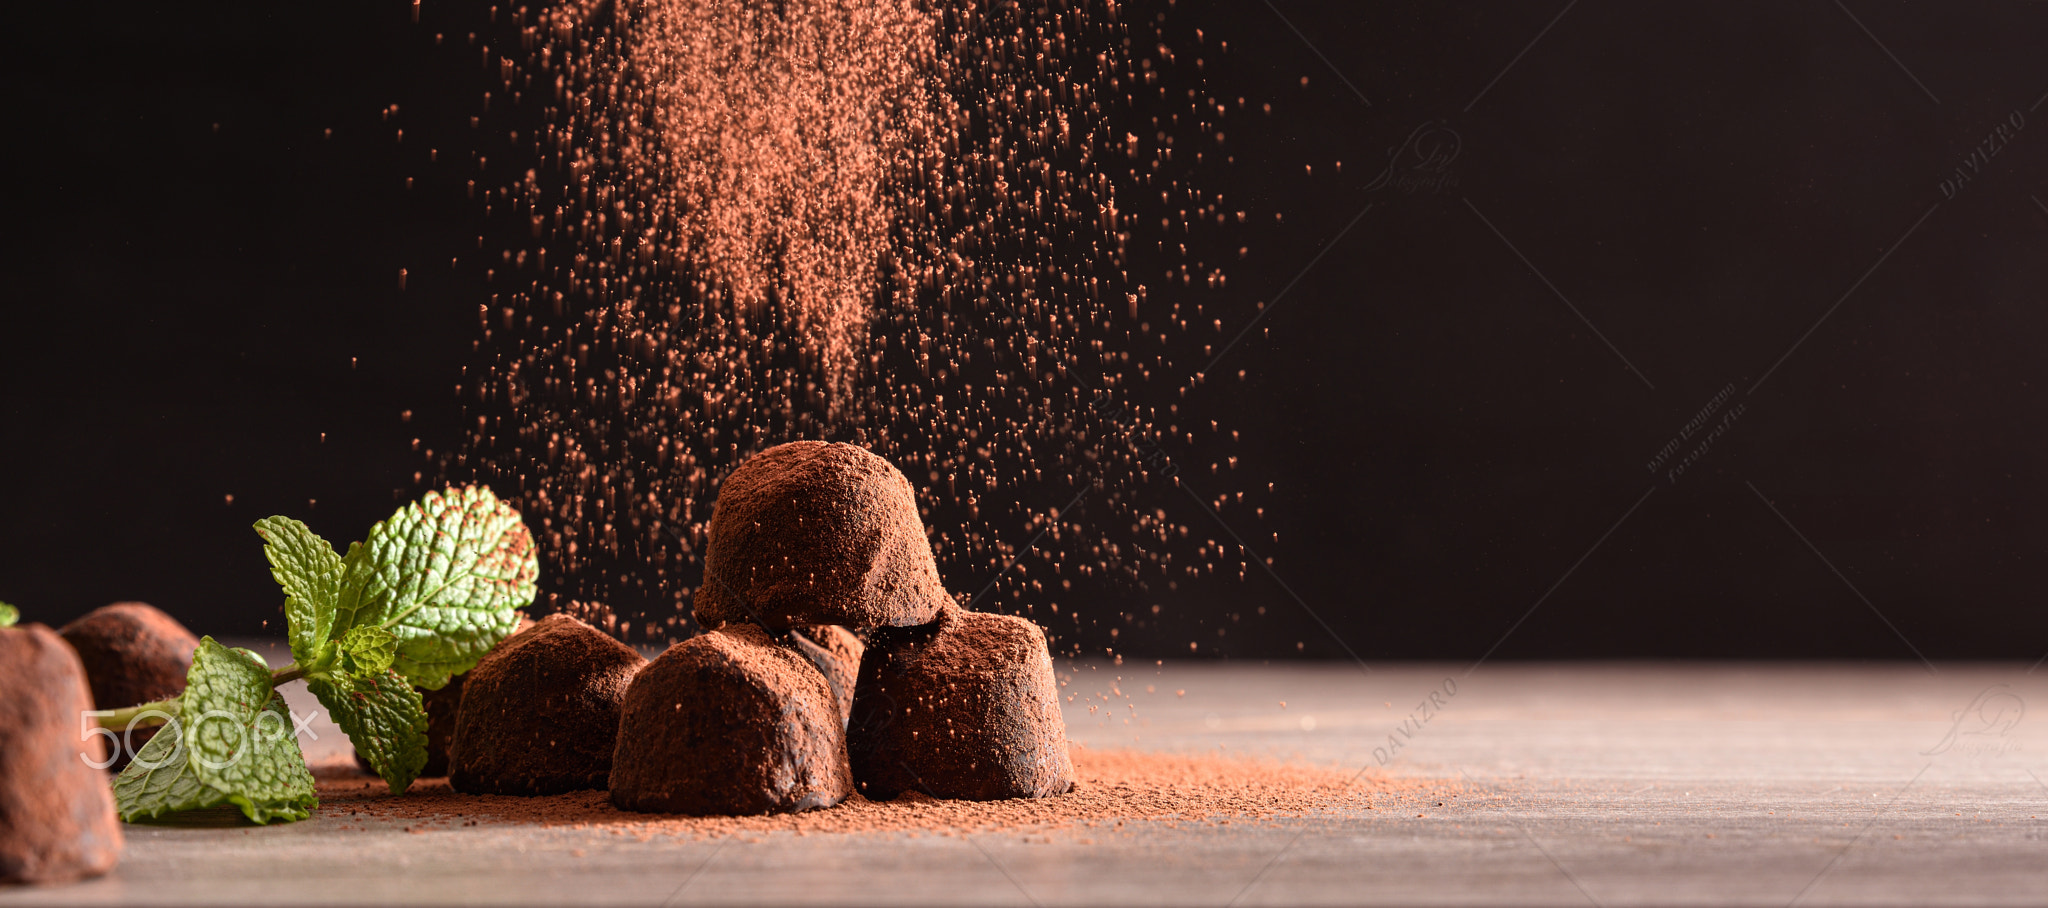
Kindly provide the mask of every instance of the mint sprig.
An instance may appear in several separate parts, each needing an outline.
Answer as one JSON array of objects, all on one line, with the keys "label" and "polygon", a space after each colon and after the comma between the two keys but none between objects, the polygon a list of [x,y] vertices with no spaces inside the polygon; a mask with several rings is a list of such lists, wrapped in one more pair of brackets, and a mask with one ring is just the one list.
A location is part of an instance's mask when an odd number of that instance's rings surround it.
[{"label": "mint sprig", "polygon": [[207,636],[200,641],[181,701],[179,736],[198,781],[220,792],[254,822],[264,823],[271,819],[304,819],[317,804],[312,779],[293,734],[293,725],[281,695],[274,690],[270,669],[251,652],[228,649]]},{"label": "mint sprig", "polygon": [[251,652],[224,647],[209,636],[201,639],[173,723],[149,741],[114,783],[120,815],[128,821],[230,803],[255,822],[305,819],[318,804],[312,779],[293,736],[293,724],[282,697],[273,689],[270,669]]},{"label": "mint sprig", "polygon": [[19,618],[18,609],[13,605],[0,601],[0,627],[8,627],[16,624]]},{"label": "mint sprig", "polygon": [[351,629],[342,639],[341,646],[343,664],[347,675],[364,677],[377,675],[388,672],[395,658],[397,637],[390,631],[376,626],[358,626]]},{"label": "mint sprig", "polygon": [[516,511],[496,499],[488,489],[471,487],[443,494],[431,493],[372,528],[360,551],[352,550],[347,564],[351,580],[358,571],[368,571],[354,622],[389,629],[398,639],[393,667],[418,687],[431,690],[443,687],[451,676],[468,670],[516,625],[515,611],[534,601],[538,569],[532,538]]},{"label": "mint sprig", "polygon": [[426,763],[426,713],[416,686],[435,690],[468,669],[513,629],[516,610],[532,604],[538,570],[532,538],[517,512],[480,486],[429,494],[372,528],[367,541],[351,545],[345,557],[297,519],[270,517],[256,523],[273,576],[283,589],[293,664],[273,672],[251,651],[229,649],[206,637],[195,654],[185,693],[172,700],[121,710],[101,720],[106,727],[148,724],[151,713],[176,718],[146,745],[114,785],[121,815],[130,820],[231,803],[255,822],[304,819],[318,803],[277,685],[302,678],[394,793],[405,791]]},{"label": "mint sprig", "polygon": [[121,819],[131,822],[141,819],[154,819],[171,813],[217,806],[226,802],[227,794],[207,785],[193,772],[188,749],[184,747],[175,720],[172,724],[154,736],[139,750],[130,764],[113,782]]},{"label": "mint sprig", "polygon": [[371,675],[342,675],[308,678],[308,687],[325,706],[359,751],[396,794],[405,790],[427,761],[427,719],[421,695],[400,674],[387,670]]}]

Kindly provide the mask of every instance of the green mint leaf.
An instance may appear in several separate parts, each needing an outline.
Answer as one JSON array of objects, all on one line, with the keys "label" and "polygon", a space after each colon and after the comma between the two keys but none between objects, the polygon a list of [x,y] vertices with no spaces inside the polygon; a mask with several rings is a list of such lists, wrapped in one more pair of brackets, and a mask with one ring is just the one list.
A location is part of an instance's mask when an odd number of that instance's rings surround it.
[{"label": "green mint leaf", "polygon": [[403,793],[422,770],[427,759],[427,720],[422,696],[398,673],[387,670],[372,675],[309,678],[308,686],[337,722],[355,747],[386,782],[393,794]]},{"label": "green mint leaf", "polygon": [[16,624],[19,618],[19,613],[17,607],[4,602],[0,602],[0,627],[7,627]]},{"label": "green mint leaf", "polygon": [[372,676],[388,671],[395,657],[396,637],[392,632],[379,627],[360,625],[349,630],[342,640],[341,648],[347,660],[347,674],[359,676]]},{"label": "green mint leaf", "polygon": [[113,785],[119,814],[124,821],[133,822],[139,819],[152,819],[176,812],[217,806],[226,802],[227,795],[201,782],[193,770],[187,748],[182,747],[178,721],[173,719],[138,750],[135,757],[116,778]]},{"label": "green mint leaf", "polygon": [[533,541],[518,512],[496,498],[488,489],[474,486],[430,493],[372,528],[360,554],[352,549],[348,567],[349,579],[363,582],[354,623],[388,628],[397,638],[393,668],[421,689],[440,689],[451,675],[467,671],[515,626],[515,610],[530,605],[535,596],[538,567]]},{"label": "green mint leaf", "polygon": [[260,660],[232,650],[205,636],[196,650],[184,693],[180,697],[180,733],[193,774],[205,785],[218,791],[254,822],[304,819],[318,803],[312,779],[294,736],[294,727],[281,695],[272,688],[270,671]]},{"label": "green mint leaf", "polygon": [[289,642],[295,659],[303,666],[315,666],[325,657],[325,645],[341,630],[336,621],[350,617],[339,614],[344,568],[342,558],[336,554],[330,544],[298,520],[275,515],[256,522],[254,529],[265,541],[265,552],[273,577],[285,591]]}]

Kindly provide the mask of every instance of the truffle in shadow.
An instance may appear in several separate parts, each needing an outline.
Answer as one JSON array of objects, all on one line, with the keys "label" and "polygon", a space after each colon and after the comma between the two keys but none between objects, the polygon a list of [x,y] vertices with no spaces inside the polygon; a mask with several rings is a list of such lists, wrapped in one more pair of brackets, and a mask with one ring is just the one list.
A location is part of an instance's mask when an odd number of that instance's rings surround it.
[{"label": "truffle in shadow", "polygon": [[633,677],[647,661],[631,648],[572,616],[556,614],[505,640],[466,675],[449,755],[449,782],[455,790],[469,794],[541,795],[604,787],[610,772],[622,698]]},{"label": "truffle in shadow", "polygon": [[[124,602],[101,607],[65,625],[57,632],[76,652],[84,670],[96,709],[117,709],[168,699],[183,692],[198,640],[189,630],[168,614],[143,602]],[[127,741],[116,740],[117,753],[107,770],[118,773],[162,726],[149,726],[114,730]]]},{"label": "truffle in shadow", "polygon": [[792,629],[785,637],[788,644],[815,666],[827,682],[840,708],[842,724],[849,718],[864,646],[860,638],[845,628],[833,625],[814,625]]}]

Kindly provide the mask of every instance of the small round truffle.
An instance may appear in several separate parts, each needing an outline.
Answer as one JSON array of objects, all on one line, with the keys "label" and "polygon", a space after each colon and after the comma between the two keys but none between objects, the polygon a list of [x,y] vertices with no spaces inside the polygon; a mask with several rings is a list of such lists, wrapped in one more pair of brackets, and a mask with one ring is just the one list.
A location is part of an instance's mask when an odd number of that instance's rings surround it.
[{"label": "small round truffle", "polygon": [[[76,651],[85,673],[97,709],[117,709],[176,697],[183,691],[198,639],[167,613],[141,602],[124,602],[101,607],[62,627],[57,633]],[[115,730],[128,738],[125,743],[117,741],[115,759],[107,770],[118,773],[157,731],[160,725]]]},{"label": "small round truffle", "polygon": [[[437,690],[420,690],[428,720],[427,759],[419,774],[421,778],[443,777],[449,774],[449,753],[453,730],[458,715],[465,675],[453,675],[445,686]],[[375,774],[375,768],[358,749],[353,755],[357,767],[364,772]]]},{"label": "small round truffle", "polygon": [[82,761],[91,747],[79,741],[80,715],[94,707],[80,658],[57,634],[41,624],[0,629],[0,883],[44,883],[65,882],[103,874],[116,866],[124,843],[105,775]]},{"label": "small round truffle", "polygon": [[824,677],[803,657],[776,642],[761,628],[737,623],[670,647],[637,676],[625,698],[610,783],[610,802],[625,810],[706,815],[793,812],[836,805],[853,792],[839,708]]},{"label": "small round truffle", "polygon": [[884,801],[912,789],[935,797],[977,800],[1048,797],[1068,792],[1074,782],[1052,663],[1043,630],[1023,618],[949,608],[932,625],[872,631],[862,662],[848,733],[849,759],[864,797]]},{"label": "small round truffle", "polygon": [[467,674],[449,752],[451,787],[470,794],[541,795],[606,786],[618,727],[620,702],[634,675],[647,661],[633,649],[572,616],[558,614],[545,617],[525,631],[508,638]]},{"label": "small round truffle", "polygon": [[834,625],[814,625],[792,629],[786,636],[786,641],[817,668],[827,682],[840,709],[842,725],[849,718],[864,646],[860,639],[848,629]]},{"label": "small round truffle", "polygon": [[854,445],[800,440],[773,447],[742,462],[722,483],[711,521],[704,582],[693,599],[694,619],[706,629],[744,620],[776,630],[811,624],[834,624],[857,628],[927,623],[951,601],[942,587],[909,480],[885,459]]},{"label": "small round truffle", "polygon": [[[449,750],[462,696],[465,673],[451,676],[448,683],[439,690],[421,690],[428,721],[427,761],[418,775],[423,778],[443,777],[449,774]],[[534,624],[520,613],[512,633],[485,657],[495,654],[504,643]],[[355,754],[355,763],[361,770],[374,774],[376,770],[358,750]]]}]

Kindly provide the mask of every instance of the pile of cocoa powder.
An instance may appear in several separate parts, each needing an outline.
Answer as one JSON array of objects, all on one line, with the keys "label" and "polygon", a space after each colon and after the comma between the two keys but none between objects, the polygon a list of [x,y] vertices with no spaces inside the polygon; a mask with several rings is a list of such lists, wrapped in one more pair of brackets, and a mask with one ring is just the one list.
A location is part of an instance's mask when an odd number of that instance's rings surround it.
[{"label": "pile of cocoa powder", "polygon": [[474,796],[455,793],[443,779],[421,779],[404,796],[393,796],[382,782],[343,764],[316,767],[322,806],[319,816],[348,829],[369,830],[402,820],[405,832],[420,833],[488,825],[535,825],[543,827],[604,830],[645,840],[660,836],[702,839],[786,832],[798,835],[899,833],[932,835],[1115,826],[1131,820],[1207,825],[1263,821],[1335,811],[1382,808],[1441,791],[1444,783],[1333,767],[1223,756],[1074,748],[1071,753],[1079,780],[1073,791],[1056,798],[985,801],[937,800],[913,792],[888,802],[868,801],[857,794],[833,808],[792,814],[699,817],[634,813],[613,808],[601,789],[538,797]]}]

